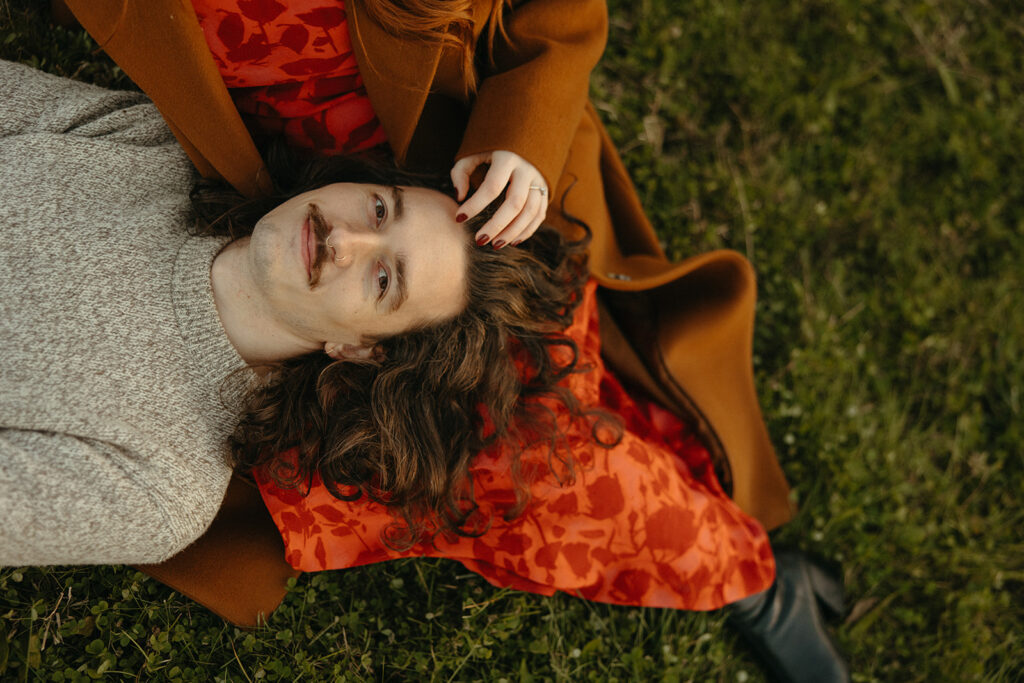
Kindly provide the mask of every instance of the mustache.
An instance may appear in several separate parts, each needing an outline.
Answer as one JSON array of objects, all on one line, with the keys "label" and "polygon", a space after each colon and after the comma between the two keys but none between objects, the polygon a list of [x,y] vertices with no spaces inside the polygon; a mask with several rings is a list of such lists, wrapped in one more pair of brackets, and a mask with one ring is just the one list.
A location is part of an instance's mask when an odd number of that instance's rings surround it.
[{"label": "mustache", "polygon": [[326,242],[330,232],[330,226],[317,205],[310,203],[307,217],[315,237],[316,252],[310,270],[310,288],[315,287],[319,282],[324,263],[328,256]]}]

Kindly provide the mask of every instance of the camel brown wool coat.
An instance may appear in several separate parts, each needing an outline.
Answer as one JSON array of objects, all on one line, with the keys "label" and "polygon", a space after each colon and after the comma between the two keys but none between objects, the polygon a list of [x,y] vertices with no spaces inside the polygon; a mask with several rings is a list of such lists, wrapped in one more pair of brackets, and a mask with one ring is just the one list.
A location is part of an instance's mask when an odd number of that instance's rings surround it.
[{"label": "camel brown wool coat", "polygon": [[[408,41],[389,34],[367,17],[363,0],[346,0],[349,29],[365,87],[397,160],[411,167],[447,172],[455,159],[481,151],[511,150],[537,166],[553,189],[548,221],[572,235],[578,230],[557,208],[591,227],[590,269],[603,289],[602,342],[609,363],[619,374],[695,422],[716,458],[726,461],[735,502],[770,530],[792,517],[788,487],[768,438],[754,388],[751,362],[755,289],[753,270],[743,255],[721,250],[674,263],[667,261],[617,153],[587,97],[589,74],[605,45],[608,15],[603,0],[524,0],[504,14],[508,39],[497,36],[492,54],[476,56],[482,71],[476,95],[468,94],[455,50]],[[188,0],[65,0],[78,20],[134,81],[152,98],[203,175],[223,177],[245,195],[255,195],[269,188],[263,164],[217,70]],[[255,491],[236,480],[223,505],[222,514],[203,538],[169,563],[143,569],[237,623],[250,624],[274,609],[283,595],[283,581],[295,573],[284,563],[280,540]],[[475,36],[484,34],[489,2],[479,0],[474,4]]]}]

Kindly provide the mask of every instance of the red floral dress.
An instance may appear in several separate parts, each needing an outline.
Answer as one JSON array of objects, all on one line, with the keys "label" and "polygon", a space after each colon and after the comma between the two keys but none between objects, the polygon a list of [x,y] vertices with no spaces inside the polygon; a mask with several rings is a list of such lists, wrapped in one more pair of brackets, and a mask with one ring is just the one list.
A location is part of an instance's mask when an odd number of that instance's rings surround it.
[{"label": "red floral dress", "polygon": [[305,571],[357,566],[402,557],[420,556],[453,558],[495,585],[549,595],[558,590],[601,602],[698,610],[713,609],[767,588],[775,576],[772,555],[764,529],[728,499],[715,477],[709,453],[677,417],[651,402],[634,400],[602,365],[594,284],[590,283],[567,335],[579,344],[581,364],[593,366],[590,371],[570,376],[568,386],[584,405],[599,405],[622,416],[627,431],[619,444],[609,450],[594,443],[586,427],[577,427],[567,419],[562,424],[577,464],[574,482],[560,485],[548,471],[545,448],[529,450],[521,456],[533,498],[523,514],[508,522],[502,516],[515,502],[509,472],[510,454],[500,446],[479,454],[471,468],[477,501],[492,525],[482,537],[424,542],[405,552],[390,551],[381,541],[381,532],[393,519],[382,506],[364,500],[347,502],[336,499],[317,481],[308,493],[278,488],[264,478],[259,480],[262,496],[285,541],[287,562]]},{"label": "red floral dress", "polygon": [[[566,380],[583,405],[600,406],[621,416],[626,428],[621,442],[610,450],[602,447],[565,415],[560,420],[576,459],[575,480],[561,484],[548,470],[546,450],[539,448],[522,453],[523,467],[533,497],[523,513],[508,522],[502,516],[515,502],[509,470],[510,451],[500,446],[478,454],[471,468],[479,510],[492,522],[487,532],[478,538],[435,539],[399,553],[382,544],[382,530],[394,520],[382,506],[363,500],[348,503],[332,497],[318,480],[307,493],[282,489],[257,476],[263,498],[283,537],[289,564],[306,571],[352,567],[401,557],[424,556],[455,559],[493,584],[547,595],[559,590],[592,600],[619,604],[701,610],[714,609],[767,588],[774,578],[774,561],[765,531],[727,497],[716,478],[708,451],[678,418],[650,401],[633,399],[601,362],[594,282],[590,285],[567,333],[580,347],[580,362],[592,368]],[[291,0],[287,7],[274,0],[193,0],[209,45],[245,121],[258,132],[284,132],[291,144],[329,154],[365,149],[386,140],[359,79],[340,0]]]},{"label": "red floral dress", "polygon": [[283,134],[290,145],[328,155],[363,151],[386,142],[386,137],[367,96],[352,49],[342,2],[329,0],[286,0],[287,5],[273,0],[192,0],[211,52],[235,103],[254,136]]}]

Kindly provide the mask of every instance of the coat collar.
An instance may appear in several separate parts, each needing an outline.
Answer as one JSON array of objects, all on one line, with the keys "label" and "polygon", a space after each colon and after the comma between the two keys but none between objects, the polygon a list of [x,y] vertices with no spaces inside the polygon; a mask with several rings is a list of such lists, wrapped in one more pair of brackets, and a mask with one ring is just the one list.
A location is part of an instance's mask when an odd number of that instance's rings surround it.
[{"label": "coat collar", "polygon": [[[389,143],[397,161],[403,162],[422,111],[442,53],[442,45],[432,45],[400,38],[390,34],[368,16],[361,0],[347,0],[346,5],[350,38],[363,82],[376,114],[388,137]],[[367,47],[372,45],[372,56]]]}]

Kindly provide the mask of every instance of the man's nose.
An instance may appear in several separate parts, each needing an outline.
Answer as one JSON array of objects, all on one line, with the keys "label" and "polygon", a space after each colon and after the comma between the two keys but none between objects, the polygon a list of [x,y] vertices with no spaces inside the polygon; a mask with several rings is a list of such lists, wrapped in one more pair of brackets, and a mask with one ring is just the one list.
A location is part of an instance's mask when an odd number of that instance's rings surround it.
[{"label": "man's nose", "polygon": [[359,261],[364,256],[373,250],[378,236],[371,231],[362,230],[344,225],[338,225],[328,236],[326,242],[329,254],[337,267],[345,268]]}]

